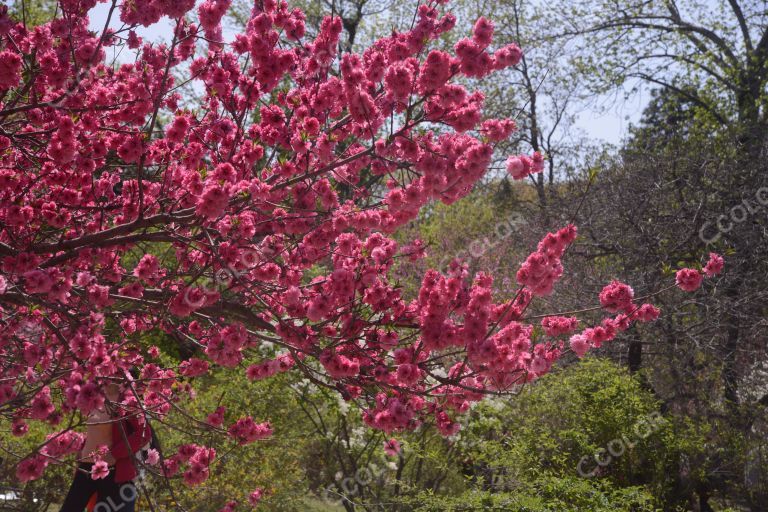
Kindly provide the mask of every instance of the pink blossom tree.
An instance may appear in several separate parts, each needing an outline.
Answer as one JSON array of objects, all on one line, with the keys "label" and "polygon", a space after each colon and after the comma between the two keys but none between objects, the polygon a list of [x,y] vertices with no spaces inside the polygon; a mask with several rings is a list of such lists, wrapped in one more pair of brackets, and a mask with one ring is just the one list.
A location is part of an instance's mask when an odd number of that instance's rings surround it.
[{"label": "pink blossom tree", "polygon": [[[16,474],[22,482],[39,478],[47,467],[80,449],[79,418],[106,403],[119,414],[143,422],[182,407],[196,379],[216,365],[260,379],[291,370],[363,407],[366,424],[389,433],[431,421],[445,436],[457,432],[456,416],[487,394],[507,393],[547,372],[557,359],[570,350],[579,355],[612,339],[636,321],[653,321],[660,313],[621,282],[608,285],[598,298],[607,315],[599,325],[583,325],[574,314],[533,317],[525,313],[534,297],[549,295],[563,272],[562,258],[578,235],[574,225],[546,235],[516,273],[519,287],[511,301],[493,302],[490,275],[469,276],[460,263],[445,275],[427,271],[417,297],[406,298],[387,275],[396,259],[424,256],[419,243],[401,247],[388,236],[432,200],[450,203],[468,194],[493,162],[503,162],[505,155],[494,155],[494,145],[510,136],[516,125],[509,119],[483,119],[483,92],[467,90],[466,83],[517,63],[522,52],[514,43],[493,41],[493,23],[481,17],[471,34],[449,51],[439,48],[440,35],[454,27],[455,17],[441,12],[443,1],[420,4],[410,29],[380,39],[361,54],[337,54],[342,21],[327,16],[314,40],[305,40],[304,13],[275,0],[258,0],[244,32],[225,42],[220,22],[230,4],[227,0],[207,0],[196,8],[199,25],[188,20],[195,0],[112,0],[106,25],[99,33],[90,32],[87,13],[98,0],[61,0],[59,18],[31,29],[0,11],[0,414],[13,425],[14,435],[24,435],[29,421],[49,423],[52,435],[33,453],[19,455]],[[167,477],[182,476],[190,486],[205,481],[215,450],[190,443],[146,460]],[[273,434],[267,418],[243,417],[227,423],[225,405],[196,420],[200,428],[245,445]],[[159,330],[196,349],[196,354],[173,368],[161,363],[159,349],[145,342],[147,332]],[[175,26],[169,44],[145,44],[134,30],[157,23],[164,16]],[[516,180],[542,170],[542,156],[511,156],[505,165]],[[688,268],[677,280],[686,291],[699,287],[703,273]],[[266,341],[280,348],[276,357],[263,360],[256,349]],[[125,64],[108,63],[108,48],[134,56]],[[103,392],[109,383],[119,383],[126,393],[111,401]],[[723,262],[715,258],[704,273],[719,273]],[[203,93],[194,102],[181,94],[190,88]],[[370,176],[380,177],[381,186],[360,186]],[[109,28],[118,16],[122,28]]]}]

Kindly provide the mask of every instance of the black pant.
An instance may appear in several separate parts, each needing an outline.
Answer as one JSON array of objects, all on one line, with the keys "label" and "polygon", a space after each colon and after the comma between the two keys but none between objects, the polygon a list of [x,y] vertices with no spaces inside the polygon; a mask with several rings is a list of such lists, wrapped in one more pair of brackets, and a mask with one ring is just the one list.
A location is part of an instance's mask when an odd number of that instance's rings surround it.
[{"label": "black pant", "polygon": [[119,484],[114,482],[115,470],[111,469],[108,476],[102,479],[94,480],[90,475],[92,464],[86,463],[80,463],[69,491],[59,512],[83,512],[93,494],[97,493],[97,502],[92,512],[133,512],[137,495],[137,488],[131,481]]}]

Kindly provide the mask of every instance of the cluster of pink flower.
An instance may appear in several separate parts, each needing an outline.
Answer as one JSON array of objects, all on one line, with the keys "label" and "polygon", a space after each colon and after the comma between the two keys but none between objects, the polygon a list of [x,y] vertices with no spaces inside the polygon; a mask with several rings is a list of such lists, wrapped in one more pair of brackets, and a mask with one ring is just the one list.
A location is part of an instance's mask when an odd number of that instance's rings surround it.
[{"label": "cluster of pink flower", "polygon": [[42,476],[50,460],[44,454],[38,454],[26,458],[19,462],[16,468],[16,477],[21,482],[25,482],[38,479]]},{"label": "cluster of pink flower", "polygon": [[492,22],[484,18],[479,18],[474,27],[472,39],[463,39],[458,42],[455,47],[456,54],[459,59],[460,69],[466,75],[472,77],[483,77],[495,70],[502,69],[511,65],[516,65],[522,57],[522,52],[514,43],[498,49],[494,54],[488,53],[486,50],[493,40],[494,26]]},{"label": "cluster of pink flower", "polygon": [[261,380],[272,376],[278,373],[285,372],[289,370],[294,366],[294,362],[292,356],[288,354],[283,354],[274,359],[270,359],[257,364],[250,365],[246,370],[247,377],[251,380]]},{"label": "cluster of pink flower", "polygon": [[[257,488],[248,494],[248,502],[252,507],[256,507],[262,499],[265,493],[263,489]],[[235,500],[229,500],[218,512],[235,512],[238,508],[238,502]]]},{"label": "cluster of pink flower", "polygon": [[15,86],[18,85],[20,78],[20,73],[22,66],[22,60],[20,55],[15,52],[6,50],[0,53],[0,90],[6,90]]},{"label": "cluster of pink flower", "polygon": [[715,253],[710,253],[708,262],[701,271],[691,268],[684,268],[679,270],[676,274],[676,284],[684,291],[692,292],[696,290],[700,287],[704,277],[712,277],[722,272],[724,265],[724,261],[722,257]]},{"label": "cluster of pink flower", "polygon": [[552,337],[556,337],[561,335],[568,334],[576,330],[578,326],[578,318],[574,317],[548,316],[541,320],[541,325],[547,335]]},{"label": "cluster of pink flower", "polygon": [[570,225],[554,233],[550,233],[540,242],[537,250],[529,255],[516,274],[518,283],[527,287],[534,296],[550,295],[554,286],[563,273],[561,258],[566,249],[575,239],[577,235],[576,226]]},{"label": "cluster of pink flower", "polygon": [[544,158],[542,154],[535,151],[531,157],[523,155],[517,156],[509,156],[506,162],[506,169],[513,179],[517,180],[521,180],[530,175],[540,173],[544,170]]},{"label": "cluster of pink flower", "polygon": [[177,453],[165,459],[163,462],[162,470],[164,475],[169,478],[175,476],[179,471],[183,469],[182,477],[185,483],[190,486],[195,486],[200,484],[207,480],[210,474],[210,466],[213,462],[216,456],[215,449],[194,444],[186,444],[178,447]]},{"label": "cluster of pink flower", "polygon": [[240,419],[228,429],[228,434],[241,445],[249,444],[258,440],[264,439],[272,435],[272,429],[269,422],[257,423],[250,417],[246,417]]},{"label": "cluster of pink flower", "polygon": [[404,397],[396,396],[390,396],[384,393],[376,394],[375,407],[363,412],[363,419],[365,423],[373,428],[387,432],[414,428],[420,423],[416,418],[416,413],[425,408],[425,401],[419,396]]},{"label": "cluster of pink flower", "polygon": [[[19,463],[16,469],[16,477],[22,482],[38,479],[42,474],[51,461],[64,457],[68,455],[78,453],[84,444],[85,439],[85,435],[69,430],[50,434],[46,438],[46,442],[38,454],[28,458]],[[13,430],[13,435],[20,436],[26,434],[28,426],[22,422],[14,423]]]},{"label": "cluster of pink flower", "polygon": [[618,281],[614,281],[602,289],[599,298],[601,304],[604,309],[612,313],[621,312],[628,312],[634,309],[633,298],[634,300],[634,290],[628,285]]},{"label": "cluster of pink flower", "polygon": [[[619,332],[627,330],[633,321],[648,322],[656,320],[660,314],[660,310],[648,302],[639,306],[634,303],[634,291],[629,285],[617,281],[613,281],[603,289],[599,295],[601,305],[607,312],[618,313],[615,317],[604,319],[601,325],[586,329],[570,338],[570,348],[581,358],[591,348],[599,348],[602,343],[613,340]],[[701,285],[704,276],[713,277],[721,273],[724,267],[724,259],[716,253],[710,253],[708,262],[701,271],[691,268],[683,268],[676,273],[676,285],[681,289],[688,292],[696,291]]]}]

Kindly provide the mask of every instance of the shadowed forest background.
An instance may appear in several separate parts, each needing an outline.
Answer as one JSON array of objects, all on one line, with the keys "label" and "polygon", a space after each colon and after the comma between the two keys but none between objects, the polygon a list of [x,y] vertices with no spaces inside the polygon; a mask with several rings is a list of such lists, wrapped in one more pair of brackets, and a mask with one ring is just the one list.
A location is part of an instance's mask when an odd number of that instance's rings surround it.
[{"label": "shadowed forest background", "polygon": [[[768,511],[768,180],[766,176],[768,105],[768,4],[762,1],[632,0],[557,0],[542,3],[517,0],[455,0],[451,9],[458,19],[457,38],[480,14],[494,17],[497,41],[517,42],[526,54],[520,65],[486,81],[488,116],[513,117],[520,128],[502,154],[540,152],[547,157],[545,172],[513,184],[499,162],[478,189],[450,207],[434,204],[396,236],[404,244],[420,238],[427,246],[427,259],[402,264],[395,272],[406,296],[415,294],[426,268],[445,270],[454,258],[462,258],[472,271],[492,271],[498,296],[510,293],[518,265],[545,232],[574,221],[581,235],[565,261],[566,273],[557,299],[533,314],[571,311],[585,295],[596,297],[604,283],[614,278],[631,280],[638,297],[664,286],[678,266],[694,265],[711,250],[726,255],[726,271],[711,287],[689,295],[670,293],[655,299],[663,314],[657,322],[634,327],[584,360],[571,359],[516,396],[486,400],[467,413],[459,434],[446,440],[429,426],[395,437],[403,447],[399,454],[383,450],[389,437],[366,428],[356,407],[290,372],[261,382],[223,382],[214,374],[192,402],[191,410],[211,411],[225,394],[245,412],[270,418],[276,437],[222,454],[207,483],[194,489],[149,479],[142,484],[162,511],[179,504],[188,511],[217,511],[233,493],[259,486],[266,491],[260,510],[433,511],[499,510],[520,511]],[[415,3],[404,0],[291,0],[308,12],[308,32],[316,31],[323,16],[332,12],[343,18],[345,49],[363,48],[376,36],[409,24]],[[577,116],[633,97],[641,91],[650,99],[640,120],[618,146],[592,140],[574,126]],[[72,476],[64,469],[50,469],[44,478],[22,488],[19,502],[0,502],[0,510],[54,510]],[[56,14],[55,2],[13,2],[17,17],[44,22]],[[160,347],[167,358],[182,360],[194,355],[195,348],[161,335],[146,342]],[[31,445],[45,434],[13,438],[8,424],[0,424],[0,440],[7,446]],[[251,4],[241,0],[228,15],[233,32],[247,20]],[[13,465],[0,464],[0,485],[13,489]],[[173,443],[175,430],[155,424],[161,442]],[[367,188],[385,187],[381,177],[369,173]],[[183,426],[186,417],[168,421]]]}]

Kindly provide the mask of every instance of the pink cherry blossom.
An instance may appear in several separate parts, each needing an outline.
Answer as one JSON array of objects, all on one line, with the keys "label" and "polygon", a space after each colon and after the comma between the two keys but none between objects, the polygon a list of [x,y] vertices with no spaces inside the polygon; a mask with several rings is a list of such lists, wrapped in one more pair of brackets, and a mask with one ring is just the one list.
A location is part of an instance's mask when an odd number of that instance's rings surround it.
[{"label": "pink cherry blossom", "polygon": [[22,65],[21,57],[17,53],[7,50],[0,53],[0,89],[5,89],[17,86],[20,79],[20,72]]},{"label": "pink cherry blossom", "polygon": [[147,452],[146,457],[144,461],[148,466],[154,466],[158,464],[160,459],[159,453],[157,449],[151,448]]},{"label": "pink cherry blossom", "polygon": [[659,316],[661,312],[658,308],[651,304],[643,304],[633,312],[631,316],[642,322],[648,322],[656,320]]},{"label": "pink cherry blossom", "polygon": [[96,480],[97,479],[102,479],[106,478],[109,474],[109,468],[106,462],[101,459],[93,464],[90,475],[92,479]]},{"label": "pink cherry blossom", "polygon": [[569,341],[570,347],[576,355],[580,358],[582,358],[590,347],[589,339],[583,334],[578,334],[571,337]]},{"label": "pink cherry blossom", "polygon": [[633,309],[633,304],[634,292],[632,288],[626,284],[618,281],[613,281],[602,290],[599,296],[601,305],[608,311],[613,313],[621,311],[627,312]]},{"label": "pink cherry blossom", "polygon": [[510,44],[497,50],[494,54],[494,68],[497,69],[505,69],[504,68],[517,65],[520,61],[523,54],[521,49],[515,44]]},{"label": "pink cherry blossom", "polygon": [[704,274],[708,277],[713,277],[721,273],[724,267],[724,259],[716,253],[712,252],[709,255],[709,259],[707,263],[703,269]]},{"label": "pink cherry blossom", "polygon": [[257,488],[249,494],[249,501],[250,505],[255,507],[261,501],[263,494],[263,490],[259,488]]},{"label": "pink cherry blossom", "polygon": [[684,291],[691,292],[697,290],[701,285],[704,276],[698,270],[690,268],[684,268],[677,271],[675,281],[677,286]]},{"label": "pink cherry blossom", "polygon": [[41,456],[35,456],[23,460],[16,466],[16,477],[21,482],[26,482],[37,479],[41,477],[47,465],[47,459]]},{"label": "pink cherry blossom", "polygon": [[541,325],[547,335],[554,337],[573,332],[578,327],[578,318],[573,317],[550,316],[542,319]]},{"label": "pink cherry blossom", "polygon": [[208,415],[206,421],[211,425],[215,427],[220,427],[224,422],[224,415],[226,408],[220,405],[214,412]]},{"label": "pink cherry blossom", "polygon": [[239,444],[244,445],[262,439],[266,438],[272,435],[272,430],[270,424],[267,422],[259,424],[255,423],[253,419],[249,417],[245,417],[240,419],[228,429],[229,435],[239,442]]},{"label": "pink cherry blossom", "polygon": [[395,457],[399,455],[401,451],[401,447],[400,442],[393,438],[385,441],[384,446],[384,451],[388,456]]},{"label": "pink cherry blossom", "polygon": [[494,30],[494,26],[493,22],[481,16],[475,23],[473,31],[473,39],[481,48],[485,48],[492,42]]}]

